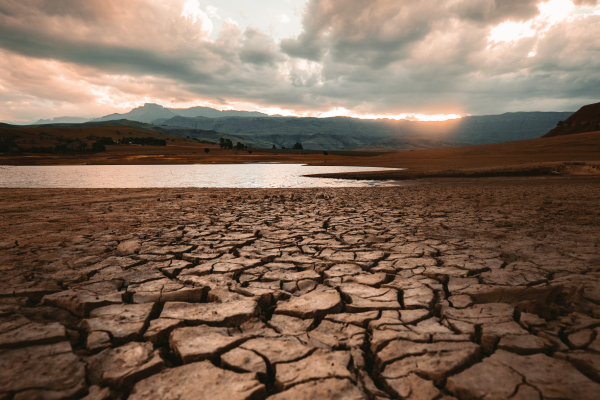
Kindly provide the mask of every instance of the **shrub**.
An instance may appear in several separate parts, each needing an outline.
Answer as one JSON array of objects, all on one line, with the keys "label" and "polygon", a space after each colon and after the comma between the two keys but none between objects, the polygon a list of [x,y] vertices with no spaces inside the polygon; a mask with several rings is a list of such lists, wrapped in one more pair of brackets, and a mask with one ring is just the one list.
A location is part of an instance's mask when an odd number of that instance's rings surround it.
[{"label": "shrub", "polygon": [[92,151],[95,152],[102,152],[106,150],[105,146],[101,141],[100,139],[92,144]]},{"label": "shrub", "polygon": [[210,149],[208,148],[204,148],[204,152],[208,154],[210,151]]}]

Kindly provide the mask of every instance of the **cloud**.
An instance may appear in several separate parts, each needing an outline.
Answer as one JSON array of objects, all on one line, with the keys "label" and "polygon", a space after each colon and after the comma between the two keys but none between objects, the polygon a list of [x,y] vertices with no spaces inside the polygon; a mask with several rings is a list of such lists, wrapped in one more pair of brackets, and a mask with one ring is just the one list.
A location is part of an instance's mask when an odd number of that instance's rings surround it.
[{"label": "cloud", "polygon": [[219,106],[228,105],[307,115],[323,115],[332,110],[345,110],[349,115],[454,114],[477,114],[524,110],[568,110],[596,100],[600,83],[600,11],[597,0],[553,0],[543,3],[531,0],[308,0],[302,14],[302,32],[279,42],[268,33],[250,26],[242,31],[233,19],[221,17],[220,10],[210,5],[203,11],[198,0],[85,0],[0,0],[0,118],[12,120],[66,115],[101,115],[152,101],[166,105],[198,104]]}]

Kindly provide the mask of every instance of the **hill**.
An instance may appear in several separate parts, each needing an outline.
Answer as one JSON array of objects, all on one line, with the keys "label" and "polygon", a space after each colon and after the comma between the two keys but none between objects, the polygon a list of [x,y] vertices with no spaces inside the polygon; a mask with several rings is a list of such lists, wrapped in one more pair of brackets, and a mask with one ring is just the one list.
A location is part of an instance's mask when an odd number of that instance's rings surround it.
[{"label": "hill", "polygon": [[361,172],[342,174],[319,174],[314,176],[335,178],[384,180],[391,179],[414,179],[432,177],[523,176],[539,175],[584,174],[600,176],[600,131],[542,139],[542,138],[504,143],[435,149],[397,153],[392,153],[356,160],[367,166],[408,168],[404,170],[373,172]]},{"label": "hill", "polygon": [[359,149],[375,150],[384,147],[389,151],[409,150],[417,148],[456,146],[468,144],[484,144],[538,138],[554,126],[557,122],[570,116],[572,112],[520,112],[485,116],[470,116],[459,119],[437,122],[426,122],[388,119],[368,120],[344,117],[320,118],[275,117],[267,118],[246,118],[236,117],[214,118],[198,118],[175,117],[165,120],[153,121],[163,127],[183,127],[239,134],[252,135],[254,143],[273,143],[279,147],[283,146],[288,147],[299,140],[306,149],[320,150],[349,149]]},{"label": "hill", "polygon": [[90,118],[74,117],[66,116],[62,116],[64,117],[58,117],[51,119],[40,119],[33,124],[32,125],[52,124],[57,123],[83,123],[87,122],[91,120]]},{"label": "hill", "polygon": [[185,109],[176,109],[166,108],[160,105],[150,103],[146,103],[144,106],[138,107],[127,113],[120,114],[116,113],[91,120],[97,122],[125,119],[145,123],[151,123],[154,121],[161,121],[181,116],[190,118],[197,117],[215,118],[226,117],[248,117],[259,118],[270,117],[266,114],[257,112],[237,111],[222,111],[206,107],[193,107]]},{"label": "hill", "polygon": [[556,127],[542,137],[544,138],[582,133],[600,131],[600,103],[595,103],[583,107],[564,121],[559,121]]},{"label": "hill", "polygon": [[160,105],[147,103],[144,106],[138,107],[129,112],[130,113],[120,114],[116,113],[92,120],[96,122],[108,121],[126,119],[128,120],[146,123],[150,123],[154,120],[162,118],[171,118],[179,116]]}]

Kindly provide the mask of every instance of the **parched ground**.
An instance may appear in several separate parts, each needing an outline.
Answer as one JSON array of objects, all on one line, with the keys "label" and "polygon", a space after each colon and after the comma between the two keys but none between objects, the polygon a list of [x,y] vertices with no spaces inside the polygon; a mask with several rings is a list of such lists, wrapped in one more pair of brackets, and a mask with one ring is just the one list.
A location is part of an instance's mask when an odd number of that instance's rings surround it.
[{"label": "parched ground", "polygon": [[268,190],[174,189],[117,190],[0,190],[0,399],[126,398],[133,399],[507,399],[597,399],[600,390],[600,188],[597,178],[572,178],[432,181],[428,187]]}]

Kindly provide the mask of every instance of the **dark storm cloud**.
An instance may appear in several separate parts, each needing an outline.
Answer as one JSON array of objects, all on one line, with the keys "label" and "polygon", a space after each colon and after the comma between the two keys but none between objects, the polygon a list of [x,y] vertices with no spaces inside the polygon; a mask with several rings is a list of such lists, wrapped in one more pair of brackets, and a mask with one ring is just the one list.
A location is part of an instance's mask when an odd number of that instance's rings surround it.
[{"label": "dark storm cloud", "polygon": [[[589,15],[551,21],[540,13],[537,0],[514,0],[308,0],[303,13],[301,33],[278,43],[267,33],[251,28],[241,31],[234,21],[224,21],[215,40],[210,38],[211,21],[198,9],[196,14],[183,15],[185,0],[86,0],[0,0],[0,108],[6,104],[23,104],[22,109],[46,102],[62,105],[77,104],[102,104],[107,108],[154,99],[164,102],[192,102],[201,98],[219,104],[240,102],[305,111],[326,111],[335,107],[344,107],[358,113],[378,114],[411,112],[420,113],[489,113],[532,108],[558,109],[573,108],[595,97],[600,83],[600,15]],[[490,40],[492,30],[504,22],[516,24],[512,28],[526,33],[507,39]],[[575,2],[578,6],[594,7],[598,1],[580,0]]]},{"label": "dark storm cloud", "polygon": [[536,16],[539,12],[537,5],[540,2],[536,0],[462,0],[449,4],[448,8],[451,12],[455,13],[459,18],[469,20],[486,23],[499,23],[506,20],[519,21],[527,20]]}]

